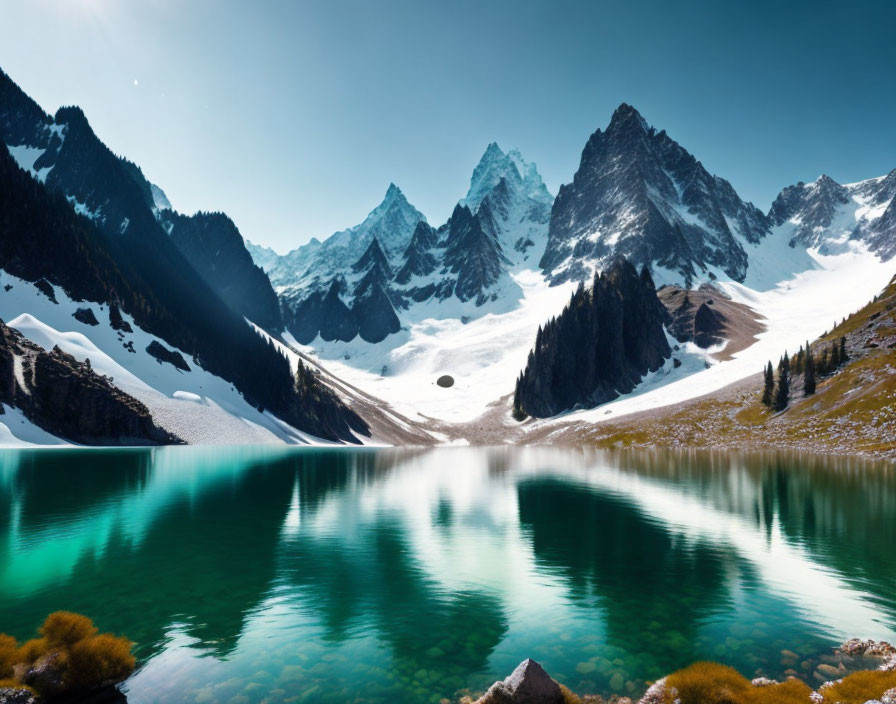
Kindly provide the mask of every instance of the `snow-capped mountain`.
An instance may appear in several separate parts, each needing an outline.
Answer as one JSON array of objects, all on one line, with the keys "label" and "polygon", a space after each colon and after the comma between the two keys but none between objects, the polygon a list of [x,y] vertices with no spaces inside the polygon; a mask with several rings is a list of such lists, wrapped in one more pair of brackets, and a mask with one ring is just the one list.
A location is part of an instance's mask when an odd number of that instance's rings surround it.
[{"label": "snow-capped mountain", "polygon": [[474,171],[468,193],[461,202],[478,215],[484,229],[496,239],[513,268],[534,268],[545,247],[553,197],[548,191],[535,165],[524,160],[517,149],[505,154],[496,143],[491,143]]},{"label": "snow-capped mountain", "polygon": [[504,311],[515,307],[522,293],[511,274],[524,268],[534,268],[544,248],[552,199],[535,167],[515,151],[506,153],[492,142],[474,170],[468,192],[444,225],[434,229],[394,184],[390,186],[382,203],[359,225],[336,233],[323,241],[315,240],[281,257],[264,248],[248,247],[256,262],[267,270],[283,303],[287,327],[299,342],[309,343],[319,334],[324,341],[351,341],[356,335],[368,342],[379,342],[400,329],[401,325],[428,317],[469,319],[489,312]]},{"label": "snow-capped mountain", "polygon": [[769,215],[772,226],[782,231],[795,246],[819,248],[823,253],[836,253],[852,242],[861,242],[885,261],[896,255],[896,169],[886,175],[851,184],[841,185],[825,174],[812,183],[800,183],[783,189],[772,205]]},{"label": "snow-capped mountain", "polygon": [[272,282],[278,289],[319,289],[321,281],[327,281],[342,273],[362,256],[373,240],[377,239],[388,259],[397,262],[409,243],[417,223],[425,220],[425,216],[410,204],[401,190],[394,184],[390,184],[382,202],[358,225],[335,233],[322,242],[315,239],[281,257],[267,269]]},{"label": "snow-capped mountain", "polygon": [[[149,357],[150,365],[177,360],[176,374],[186,376],[179,389],[166,388],[163,413],[178,426],[200,416],[194,404],[216,405],[236,417],[247,407],[275,414],[269,425],[290,424],[316,436],[357,442],[356,432],[366,432],[366,426],[334,393],[311,379],[300,388],[288,361],[268,338],[245,322],[241,295],[224,300],[230,286],[243,285],[242,273],[255,271],[256,285],[267,286],[271,296],[265,304],[276,329],[279,310],[266,276],[254,266],[235,227],[224,215],[183,217],[161,208],[168,202],[134,164],[112,153],[94,132],[80,107],[64,107],[50,117],[0,70],[0,187],[9,205],[3,209],[1,270],[23,282],[2,289],[2,318],[8,321],[44,311],[32,328],[43,329],[51,317],[58,325],[78,326],[78,332],[65,337],[73,327],[57,328],[47,339],[77,341],[68,352],[90,349],[91,361],[98,359],[90,340],[105,334],[106,355],[123,359],[115,378],[123,379]],[[212,378],[225,395],[209,400],[194,390],[210,389]],[[49,302],[23,295],[33,283]],[[99,324],[94,309],[108,311],[109,325]],[[160,222],[161,213],[171,214],[171,233]],[[183,438],[182,427],[166,428]],[[78,312],[77,302],[93,304]],[[187,396],[176,394],[191,389]]]},{"label": "snow-capped mountain", "polygon": [[280,260],[280,255],[270,247],[254,243],[249,240],[244,238],[244,242],[246,249],[250,254],[253,260],[261,269],[267,273]]},{"label": "snow-capped mountain", "polygon": [[649,266],[659,283],[693,283],[720,276],[743,282],[749,265],[748,248],[759,244],[770,233],[767,219],[759,209],[741,199],[727,180],[709,174],[703,165],[664,132],[651,127],[633,107],[623,104],[616,110],[606,131],[598,130],[588,140],[572,183],[562,186],[552,208],[548,241],[541,265],[552,281],[583,280],[602,268],[616,255],[623,255],[638,266]]}]

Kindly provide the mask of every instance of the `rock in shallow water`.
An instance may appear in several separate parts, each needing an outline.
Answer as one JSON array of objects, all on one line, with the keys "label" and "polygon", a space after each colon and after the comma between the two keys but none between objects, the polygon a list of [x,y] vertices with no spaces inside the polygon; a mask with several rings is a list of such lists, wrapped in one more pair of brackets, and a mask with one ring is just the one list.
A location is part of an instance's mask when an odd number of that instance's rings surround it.
[{"label": "rock in shallow water", "polygon": [[476,704],[563,704],[564,698],[559,686],[536,661],[527,658],[505,680],[494,683],[482,698],[478,700]]}]

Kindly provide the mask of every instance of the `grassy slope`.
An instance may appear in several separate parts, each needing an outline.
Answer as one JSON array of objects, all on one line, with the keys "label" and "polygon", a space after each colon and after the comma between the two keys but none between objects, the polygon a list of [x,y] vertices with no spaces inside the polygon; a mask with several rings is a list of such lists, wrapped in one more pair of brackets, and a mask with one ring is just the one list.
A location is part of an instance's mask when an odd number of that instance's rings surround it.
[{"label": "grassy slope", "polygon": [[805,399],[799,391],[792,392],[790,408],[776,414],[760,404],[762,379],[760,374],[727,387],[716,393],[669,408],[631,415],[616,421],[592,425],[572,424],[529,439],[535,441],[588,443],[603,447],[669,447],[768,449],[779,448],[850,454],[857,453],[896,458],[896,282],[895,278],[877,299],[847,319],[813,344],[813,351],[846,335],[850,361],[833,375],[819,380],[816,395]]}]

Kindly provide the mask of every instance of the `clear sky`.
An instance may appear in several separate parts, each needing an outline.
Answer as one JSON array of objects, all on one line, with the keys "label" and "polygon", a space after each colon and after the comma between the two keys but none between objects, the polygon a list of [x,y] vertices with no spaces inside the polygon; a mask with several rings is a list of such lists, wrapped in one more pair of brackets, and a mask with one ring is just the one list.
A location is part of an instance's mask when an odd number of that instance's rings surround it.
[{"label": "clear sky", "polygon": [[588,135],[606,124],[619,102],[629,102],[764,211],[782,186],[826,173],[842,183],[880,175],[896,167],[896,3],[763,0],[548,1],[504,0],[0,0],[0,66],[49,112],[64,104],[80,104],[97,133],[113,150],[137,162],[180,211],[225,210],[248,238],[285,251],[307,240],[360,222],[394,181],[433,224],[441,224],[465,192],[475,163],[491,140],[536,162],[551,192],[571,179]]}]

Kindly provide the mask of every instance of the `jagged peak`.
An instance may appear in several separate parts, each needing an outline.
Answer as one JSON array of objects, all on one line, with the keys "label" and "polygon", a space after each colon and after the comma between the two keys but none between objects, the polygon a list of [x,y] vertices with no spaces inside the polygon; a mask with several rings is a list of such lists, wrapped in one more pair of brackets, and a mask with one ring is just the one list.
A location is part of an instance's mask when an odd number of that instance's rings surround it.
[{"label": "jagged peak", "polygon": [[823,172],[816,180],[814,183],[819,186],[830,187],[840,187],[840,184]]},{"label": "jagged peak", "polygon": [[401,190],[394,182],[390,182],[384,197],[384,201],[394,200],[400,198],[406,200],[405,196]]},{"label": "jagged peak", "polygon": [[490,142],[472,173],[468,192],[461,202],[473,210],[477,209],[488,194],[504,180],[514,188],[522,190],[526,195],[538,199],[552,200],[534,163],[525,160],[519,150],[515,148],[505,153],[496,142]]},{"label": "jagged peak", "polygon": [[407,217],[416,217],[425,220],[425,216],[416,209],[408,200],[400,188],[393,183],[390,183],[382,200],[379,205],[370,212],[362,225],[380,219],[388,213],[392,213],[397,211],[405,213]]},{"label": "jagged peak", "polygon": [[495,141],[491,141],[487,146],[482,158],[484,160],[488,157],[501,157],[505,156],[505,153]]},{"label": "jagged peak", "polygon": [[366,274],[373,272],[388,278],[392,276],[392,268],[381,246],[377,237],[373,237],[370,243],[362,256],[356,261],[352,267],[352,271],[359,273],[363,272]]},{"label": "jagged peak", "polygon": [[409,251],[416,247],[421,247],[425,249],[434,246],[435,242],[436,232],[434,228],[424,221],[419,221],[416,226],[406,251]]},{"label": "jagged peak", "polygon": [[647,133],[650,128],[647,122],[639,112],[632,106],[626,103],[622,103],[617,107],[612,116],[606,132],[618,131],[635,128]]},{"label": "jagged peak", "polygon": [[470,219],[473,217],[471,209],[467,205],[460,201],[455,207],[450,218],[451,222],[457,219]]}]

